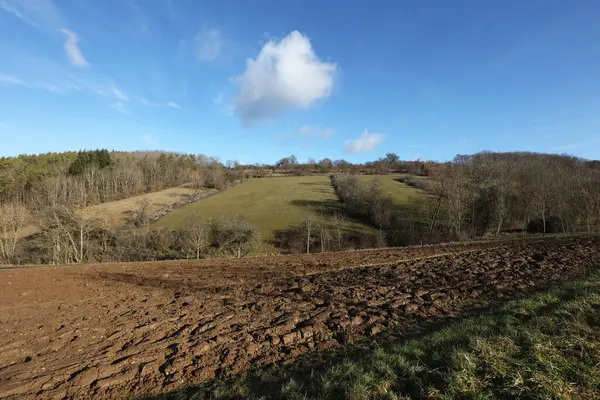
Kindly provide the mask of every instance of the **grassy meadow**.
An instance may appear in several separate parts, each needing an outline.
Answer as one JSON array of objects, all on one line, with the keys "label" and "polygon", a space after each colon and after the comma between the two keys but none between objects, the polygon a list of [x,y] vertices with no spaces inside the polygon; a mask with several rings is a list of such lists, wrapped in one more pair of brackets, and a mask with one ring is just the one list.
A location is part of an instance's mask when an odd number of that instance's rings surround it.
[{"label": "grassy meadow", "polygon": [[[402,206],[407,205],[423,194],[419,189],[407,185],[397,180],[409,176],[406,174],[394,174],[392,175],[361,175],[359,178],[364,182],[370,183],[375,181],[379,182],[382,188],[392,199],[395,206]],[[411,178],[415,179],[415,177],[411,175]]]},{"label": "grassy meadow", "polygon": [[[300,224],[309,216],[315,219],[331,219],[334,214],[342,215],[342,205],[339,201],[331,185],[329,176],[302,176],[252,179],[213,196],[185,206],[170,213],[155,223],[156,227],[178,228],[185,224],[191,215],[198,214],[204,218],[229,217],[239,216],[244,220],[258,227],[260,233],[264,240],[270,240],[275,230],[283,230]],[[371,229],[363,225],[350,221],[344,221],[345,229],[358,230]]]}]

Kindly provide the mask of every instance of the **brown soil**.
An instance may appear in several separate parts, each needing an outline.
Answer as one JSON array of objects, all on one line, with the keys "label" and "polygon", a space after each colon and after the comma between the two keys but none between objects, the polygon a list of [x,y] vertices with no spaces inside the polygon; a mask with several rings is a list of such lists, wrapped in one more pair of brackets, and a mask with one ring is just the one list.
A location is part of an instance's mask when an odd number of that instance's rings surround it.
[{"label": "brown soil", "polygon": [[202,382],[219,375],[243,371],[249,367],[290,359],[311,351],[333,348],[379,332],[388,327],[413,328],[427,319],[452,316],[507,296],[547,285],[553,281],[579,275],[600,266],[600,240],[596,238],[572,238],[523,242],[436,246],[415,248],[215,261],[140,263],[70,267],[13,269],[0,271],[0,397],[51,398],[119,398],[157,394]]}]

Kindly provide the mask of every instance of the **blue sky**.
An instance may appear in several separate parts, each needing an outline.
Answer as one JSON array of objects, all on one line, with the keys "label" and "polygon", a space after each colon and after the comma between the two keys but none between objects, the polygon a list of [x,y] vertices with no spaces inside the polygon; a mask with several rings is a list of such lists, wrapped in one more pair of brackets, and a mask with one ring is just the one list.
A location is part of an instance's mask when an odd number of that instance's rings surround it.
[{"label": "blue sky", "polygon": [[456,155],[486,150],[503,151],[519,150],[564,153],[600,159],[600,1],[531,0],[527,1],[320,1],[72,0],[0,0],[0,155],[92,148],[128,150],[157,149],[216,156],[224,160],[236,159],[243,163],[270,162],[294,153],[300,160],[328,157],[359,162],[395,152],[403,159],[449,160]]}]

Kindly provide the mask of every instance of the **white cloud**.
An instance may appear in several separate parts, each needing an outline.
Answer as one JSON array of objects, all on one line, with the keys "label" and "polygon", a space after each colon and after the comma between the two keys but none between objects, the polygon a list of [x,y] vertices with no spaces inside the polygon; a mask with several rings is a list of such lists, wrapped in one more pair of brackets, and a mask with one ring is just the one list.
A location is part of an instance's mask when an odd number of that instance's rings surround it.
[{"label": "white cloud", "polygon": [[315,53],[308,38],[297,31],[293,31],[279,42],[271,40],[263,46],[256,59],[247,59],[246,69],[243,75],[233,78],[233,81],[239,85],[239,90],[235,100],[235,114],[247,124],[262,118],[272,118],[290,109],[307,108],[314,104],[317,100],[329,97],[334,85],[334,76],[337,66],[332,63],[321,62]]},{"label": "white cloud", "polygon": [[343,150],[346,153],[356,153],[368,151],[374,149],[378,144],[384,140],[384,135],[378,133],[370,132],[365,129],[358,139],[344,141]]},{"label": "white cloud", "polygon": [[89,65],[89,64],[85,59],[78,46],[78,36],[73,32],[65,28],[59,30],[65,35],[67,39],[64,46],[65,50],[70,61],[72,65],[79,67],[85,67]]},{"label": "white cloud", "polygon": [[469,143],[467,138],[463,137],[461,137],[458,142],[458,145],[461,146],[465,146]]},{"label": "white cloud", "polygon": [[113,94],[118,100],[123,101],[128,101],[129,99],[119,88],[115,86],[113,82],[110,82],[111,90]]},{"label": "white cloud", "polygon": [[131,112],[126,108],[124,103],[122,102],[116,102],[111,104],[110,103],[109,107],[123,114],[131,114]]},{"label": "white cloud", "polygon": [[164,103],[154,102],[142,97],[143,98],[139,98],[139,101],[145,106],[150,107],[165,108],[169,108],[180,109],[181,107],[180,105],[172,101],[166,102]]},{"label": "white cloud", "polygon": [[216,60],[221,54],[223,45],[223,41],[220,30],[214,29],[203,29],[196,37],[196,48],[198,59],[202,62],[208,62]]}]

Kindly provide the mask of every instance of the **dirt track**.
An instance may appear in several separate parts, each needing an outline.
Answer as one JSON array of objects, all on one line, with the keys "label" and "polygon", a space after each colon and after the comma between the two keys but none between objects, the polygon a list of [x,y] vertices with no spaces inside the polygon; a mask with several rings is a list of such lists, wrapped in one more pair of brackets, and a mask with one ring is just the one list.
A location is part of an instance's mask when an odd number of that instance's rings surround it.
[{"label": "dirt track", "polygon": [[600,239],[574,238],[508,244],[488,243],[316,255],[191,262],[138,263],[61,268],[31,268],[0,271],[0,397],[55,398],[119,398],[156,394],[198,383],[222,373],[239,372],[249,367],[292,358],[309,351],[331,348],[367,335],[374,335],[387,327],[414,327],[427,318],[454,315],[504,296],[546,285],[552,281],[582,274],[600,266]]}]

